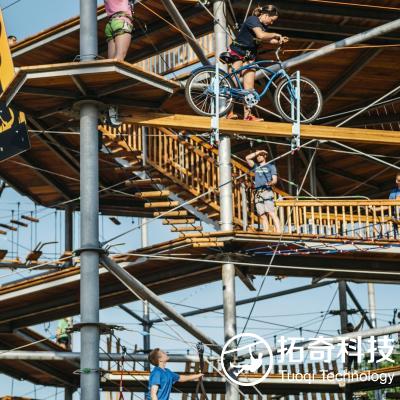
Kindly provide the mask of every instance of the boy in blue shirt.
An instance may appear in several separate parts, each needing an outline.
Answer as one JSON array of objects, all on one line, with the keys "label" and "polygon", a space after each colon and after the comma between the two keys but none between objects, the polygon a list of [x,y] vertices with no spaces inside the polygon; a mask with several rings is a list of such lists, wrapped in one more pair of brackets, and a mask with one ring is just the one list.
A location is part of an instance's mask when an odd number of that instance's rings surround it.
[{"label": "boy in blue shirt", "polygon": [[271,163],[267,163],[268,152],[264,150],[260,150],[246,156],[246,160],[248,164],[253,170],[255,174],[255,182],[254,180],[255,192],[254,199],[257,213],[260,217],[263,227],[264,232],[269,232],[269,226],[268,215],[270,216],[274,224],[276,233],[281,233],[281,228],[280,221],[275,211],[274,198],[274,194],[272,188],[277,182],[277,172],[275,164]]},{"label": "boy in blue shirt", "polygon": [[182,382],[195,381],[201,378],[204,374],[179,375],[166,368],[166,365],[169,359],[168,355],[160,349],[156,348],[149,353],[149,362],[155,367],[151,372],[149,380],[149,389],[147,397],[147,400],[168,400],[171,393],[173,384],[177,382]]}]

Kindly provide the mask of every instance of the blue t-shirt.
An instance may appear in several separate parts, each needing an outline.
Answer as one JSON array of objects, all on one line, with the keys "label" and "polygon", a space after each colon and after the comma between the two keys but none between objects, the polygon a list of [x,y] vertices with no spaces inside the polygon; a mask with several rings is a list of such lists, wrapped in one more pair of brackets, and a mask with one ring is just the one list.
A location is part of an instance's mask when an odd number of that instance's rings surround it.
[{"label": "blue t-shirt", "polygon": [[390,192],[389,197],[390,200],[396,200],[398,197],[400,200],[400,188],[397,187],[395,188]]},{"label": "blue t-shirt", "polygon": [[159,386],[158,390],[157,395],[158,400],[168,400],[172,389],[173,384],[179,380],[179,375],[166,368],[164,369],[159,367],[155,367],[151,372],[149,379],[149,384],[147,398],[149,400],[151,399],[150,391],[152,386],[155,385]]},{"label": "blue t-shirt", "polygon": [[268,185],[268,182],[272,181],[273,177],[273,176],[277,176],[277,170],[275,164],[271,163],[270,164],[266,164],[262,165],[256,164],[253,168],[253,170],[255,174],[255,189],[263,189],[272,190],[271,186]]},{"label": "blue t-shirt", "polygon": [[255,33],[254,33],[253,29],[257,27],[262,29],[262,30],[267,32],[268,26],[261,23],[258,17],[254,16],[249,16],[243,24],[237,36],[236,40],[240,45],[245,47],[251,51],[256,51],[258,46],[257,42],[255,41],[256,37]]}]

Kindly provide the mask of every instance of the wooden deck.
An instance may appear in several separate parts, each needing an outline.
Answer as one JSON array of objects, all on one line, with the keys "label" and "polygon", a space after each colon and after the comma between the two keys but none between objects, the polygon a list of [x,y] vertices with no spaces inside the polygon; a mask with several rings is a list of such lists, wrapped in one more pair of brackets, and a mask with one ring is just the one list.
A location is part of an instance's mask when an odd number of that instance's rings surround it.
[{"label": "wooden deck", "polygon": [[[310,382],[307,378],[288,379],[282,376],[282,373],[272,373],[262,382],[257,385],[257,389],[263,394],[275,394],[296,395],[296,398],[308,399],[309,394],[320,393],[336,393],[341,394],[348,390],[352,392],[363,390],[381,389],[391,387],[397,387],[400,383],[400,366],[362,371],[367,376],[373,376],[373,374],[389,374],[393,376],[393,380],[392,384],[380,384],[379,382],[365,381],[365,377],[359,378],[355,377],[345,378],[342,380],[328,379],[320,372],[314,372],[314,380]],[[105,376],[110,381],[104,384],[104,390],[117,391],[119,388],[114,384],[121,381],[121,377],[126,391],[133,391],[142,392],[148,384],[149,373],[141,371],[113,371]],[[205,387],[207,393],[214,394],[225,394],[225,377],[221,376],[218,372],[214,371],[206,373],[203,379]],[[174,392],[192,393],[195,392],[196,382],[177,383]],[[261,372],[253,374],[243,374],[244,381],[250,381],[259,379],[263,376]],[[240,391],[246,394],[253,396],[257,394],[253,387],[240,386]],[[304,374],[304,365],[294,365],[288,370],[293,373],[300,373]],[[328,397],[334,400],[335,397]],[[324,368],[329,369],[324,364]],[[326,399],[324,394],[322,398]]]},{"label": "wooden deck", "polygon": [[[221,264],[226,256],[248,275],[264,275],[271,258],[270,254],[279,242],[278,252],[268,274],[274,276],[283,276],[323,278],[328,277],[362,282],[371,281],[386,283],[398,283],[400,279],[398,267],[399,247],[381,248],[376,242],[354,241],[348,242],[336,239],[320,239],[311,235],[299,237],[284,235],[281,240],[276,236],[259,233],[238,232],[199,234],[193,237],[180,238],[138,251],[136,255],[120,255],[114,257],[132,274],[156,293],[163,294],[221,280]],[[79,313],[79,285],[80,281],[79,266],[5,285],[0,290],[0,304],[2,311],[0,318],[0,328],[7,331]],[[100,268],[100,306],[104,308],[133,301],[135,297],[116,279],[108,273],[104,268]],[[159,256],[148,259],[145,254]],[[342,251],[332,251],[335,247]]]}]

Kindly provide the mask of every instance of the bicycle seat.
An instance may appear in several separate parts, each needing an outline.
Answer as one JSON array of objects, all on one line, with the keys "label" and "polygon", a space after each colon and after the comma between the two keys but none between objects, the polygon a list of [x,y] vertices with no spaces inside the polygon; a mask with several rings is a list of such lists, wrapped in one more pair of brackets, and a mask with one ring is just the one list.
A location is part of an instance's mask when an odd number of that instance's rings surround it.
[{"label": "bicycle seat", "polygon": [[227,51],[225,52],[224,52],[219,55],[219,59],[224,63],[227,64],[231,64],[236,61],[240,60],[241,59],[237,56],[231,54],[231,53]]}]

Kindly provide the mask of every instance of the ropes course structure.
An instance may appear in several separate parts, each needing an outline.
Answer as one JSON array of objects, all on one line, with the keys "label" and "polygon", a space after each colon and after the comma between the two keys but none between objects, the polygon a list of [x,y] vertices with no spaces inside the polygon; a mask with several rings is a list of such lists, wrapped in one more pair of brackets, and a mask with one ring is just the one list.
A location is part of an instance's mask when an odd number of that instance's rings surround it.
[{"label": "ropes course structure", "polygon": [[[113,399],[111,392],[117,392],[117,400],[140,397],[136,392],[149,392],[152,378],[147,358],[152,348],[164,347],[184,378],[196,372],[203,374],[197,382],[177,381],[172,388],[177,398],[203,400],[268,399],[293,396],[297,399],[322,398],[352,400],[362,388],[381,400],[382,389],[400,386],[398,365],[382,369],[382,373],[393,374],[393,383],[381,386],[356,380],[330,383],[321,374],[323,368],[336,373],[347,367],[346,361],[311,364],[312,340],[323,337],[339,344],[339,334],[353,340],[358,332],[364,340],[357,345],[366,353],[367,335],[387,336],[399,333],[396,301],[385,297],[386,314],[377,309],[373,283],[399,284],[399,199],[387,197],[390,176],[400,171],[397,105],[400,87],[392,61],[398,58],[400,11],[390,0],[365,4],[326,0],[282,1],[273,29],[279,43],[286,34],[290,40],[277,59],[264,68],[259,60],[238,68],[228,49],[238,43],[245,22],[265,11],[259,1],[136,0],[132,44],[125,61],[108,59],[104,32],[108,14],[92,0],[80,0],[80,16],[16,44],[9,50],[0,31],[0,69],[8,62],[12,68],[0,76],[0,102],[25,110],[30,148],[0,163],[1,196],[14,199],[1,216],[1,237],[7,245],[0,252],[0,267],[12,270],[0,275],[0,370],[16,378],[57,387],[42,398],[59,398],[58,387],[65,387],[65,400],[72,400],[77,389],[82,400]],[[267,380],[258,381],[269,365],[242,364],[247,360],[258,361],[245,338],[253,329],[274,345],[268,358],[275,361],[286,352],[277,343],[286,334],[311,337],[302,343],[307,355],[301,363],[275,366]],[[279,224],[258,215],[255,193],[255,172],[246,155],[262,150],[270,153],[264,167],[278,166],[279,180],[270,199]],[[52,321],[81,314],[66,336],[80,337],[79,352],[63,342]],[[368,304],[359,302],[347,282],[368,283]],[[245,120],[234,120],[238,105],[272,121]],[[279,300],[278,312],[257,313],[265,300]],[[313,298],[304,291],[320,289],[320,311],[310,311]],[[298,383],[277,375],[280,367],[304,376]],[[292,287],[287,282],[292,278],[313,280],[309,285]],[[299,303],[291,306],[283,296],[302,292]],[[222,282],[222,304],[215,306],[217,283]],[[316,373],[316,382],[305,384],[304,372]],[[232,377],[246,371],[240,379],[249,386],[233,384]],[[29,197],[28,207],[9,188]],[[231,343],[227,351],[237,355],[224,360],[224,343]],[[255,74],[254,91],[248,89],[248,75]],[[25,327],[43,325],[44,336]],[[350,320],[363,330],[347,331]],[[246,289],[257,292],[251,298],[242,297]],[[121,305],[134,301],[142,310]],[[136,320],[129,323],[117,307]],[[369,375],[380,372],[376,366],[367,368]],[[273,285],[285,288],[277,292],[267,291]],[[5,4],[4,11],[16,5],[20,0]],[[248,355],[238,355],[241,347],[248,348]],[[310,93],[300,83],[309,82]],[[378,342],[377,353],[386,347]],[[349,297],[355,308],[346,305]],[[225,56],[226,65],[217,64]],[[231,373],[223,373],[231,363]]]}]

